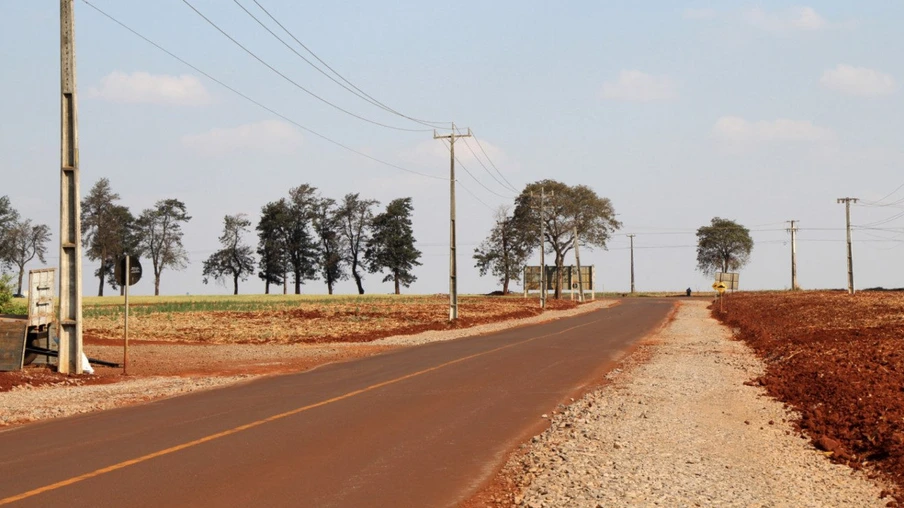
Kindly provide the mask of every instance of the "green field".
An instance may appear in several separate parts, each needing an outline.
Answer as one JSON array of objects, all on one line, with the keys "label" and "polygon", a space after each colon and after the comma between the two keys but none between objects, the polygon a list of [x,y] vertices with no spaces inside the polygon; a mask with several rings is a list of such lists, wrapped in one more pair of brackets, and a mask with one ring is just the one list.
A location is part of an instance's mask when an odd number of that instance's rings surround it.
[{"label": "green field", "polygon": [[[423,295],[295,295],[274,294],[276,295],[176,295],[154,296],[130,296],[130,313],[137,315],[145,315],[155,313],[209,312],[222,311],[247,312],[287,308],[305,304],[329,305],[335,303],[350,304],[366,304],[381,301],[389,301],[402,305],[434,297]],[[85,297],[83,301],[83,313],[85,317],[100,317],[121,315],[125,299],[121,296]]]}]

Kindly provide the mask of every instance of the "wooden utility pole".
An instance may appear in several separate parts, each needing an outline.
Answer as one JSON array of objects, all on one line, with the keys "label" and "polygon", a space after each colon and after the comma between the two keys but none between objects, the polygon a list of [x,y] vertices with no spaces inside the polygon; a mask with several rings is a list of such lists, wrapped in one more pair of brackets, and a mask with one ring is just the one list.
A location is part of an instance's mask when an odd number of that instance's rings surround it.
[{"label": "wooden utility pole", "polygon": [[579,296],[579,302],[584,302],[584,297],[583,282],[580,259],[579,252],[579,243],[578,230],[576,225],[574,228],[574,247],[576,263],[576,266],[578,274]]},{"label": "wooden utility pole", "polygon": [[797,228],[796,226],[797,220],[790,220],[790,227],[788,230],[791,235],[791,290],[796,291],[800,289],[798,283],[797,274],[796,251],[796,236]]},{"label": "wooden utility pole", "polygon": [[847,248],[848,283],[848,290],[849,294],[854,294],[854,280],[853,273],[852,250],[852,240],[850,214],[850,206],[851,202],[857,203],[860,200],[857,198],[844,197],[846,198],[838,198],[836,203],[845,203],[846,213]]},{"label": "wooden utility pole", "polygon": [[630,241],[630,283],[631,289],[630,291],[633,295],[635,292],[635,286],[634,263],[634,244],[633,240],[636,235],[634,234],[628,234]]},{"label": "wooden utility pole", "polygon": [[454,143],[457,138],[467,137],[471,137],[471,132],[469,127],[467,134],[456,134],[456,128],[453,121],[451,134],[443,136],[438,135],[434,129],[434,139],[448,139],[450,147],[450,308],[449,319],[452,321],[458,318],[457,270],[456,239],[456,214],[455,191],[455,166]]},{"label": "wooden utility pole", "polygon": [[74,17],[74,0],[60,0],[61,119],[61,177],[60,222],[60,284],[59,345],[58,372],[72,374],[82,374],[82,279],[80,211],[78,135],[77,124],[77,101]]}]

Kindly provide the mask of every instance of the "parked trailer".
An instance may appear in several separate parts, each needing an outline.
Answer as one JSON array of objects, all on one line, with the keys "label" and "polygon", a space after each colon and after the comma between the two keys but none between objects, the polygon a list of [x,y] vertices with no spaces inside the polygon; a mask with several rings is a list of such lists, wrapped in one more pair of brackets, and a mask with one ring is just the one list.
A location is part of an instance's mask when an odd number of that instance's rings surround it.
[{"label": "parked trailer", "polygon": [[[40,357],[51,358],[58,358],[58,351],[50,348],[51,342],[50,336],[51,324],[28,326],[29,319],[28,315],[0,315],[0,371],[13,371],[20,370],[26,365],[31,364]],[[88,361],[92,364],[119,368],[121,364],[88,357]]]}]

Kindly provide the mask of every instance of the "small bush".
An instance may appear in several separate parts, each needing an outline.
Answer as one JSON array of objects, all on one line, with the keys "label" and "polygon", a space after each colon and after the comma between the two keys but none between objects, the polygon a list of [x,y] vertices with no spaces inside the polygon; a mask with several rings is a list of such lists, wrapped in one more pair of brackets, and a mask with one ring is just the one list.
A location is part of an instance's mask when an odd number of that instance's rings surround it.
[{"label": "small bush", "polygon": [[12,275],[6,274],[0,274],[0,314],[18,314],[23,315],[28,313],[26,304],[20,299],[13,299],[13,292],[14,284]]}]

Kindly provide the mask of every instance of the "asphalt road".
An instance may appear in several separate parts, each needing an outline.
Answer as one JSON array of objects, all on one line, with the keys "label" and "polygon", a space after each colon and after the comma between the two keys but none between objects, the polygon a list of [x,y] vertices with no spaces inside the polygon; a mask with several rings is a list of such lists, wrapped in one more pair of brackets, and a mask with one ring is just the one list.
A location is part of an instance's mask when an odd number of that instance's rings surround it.
[{"label": "asphalt road", "polygon": [[23,506],[394,506],[453,506],[468,498],[492,475],[513,448],[544,428],[542,416],[601,376],[622,353],[663,322],[674,302],[666,300],[627,299],[613,308],[535,326],[512,329],[495,334],[415,347],[290,375],[267,378],[240,385],[105,412],[24,426],[0,433],[0,505]]}]

